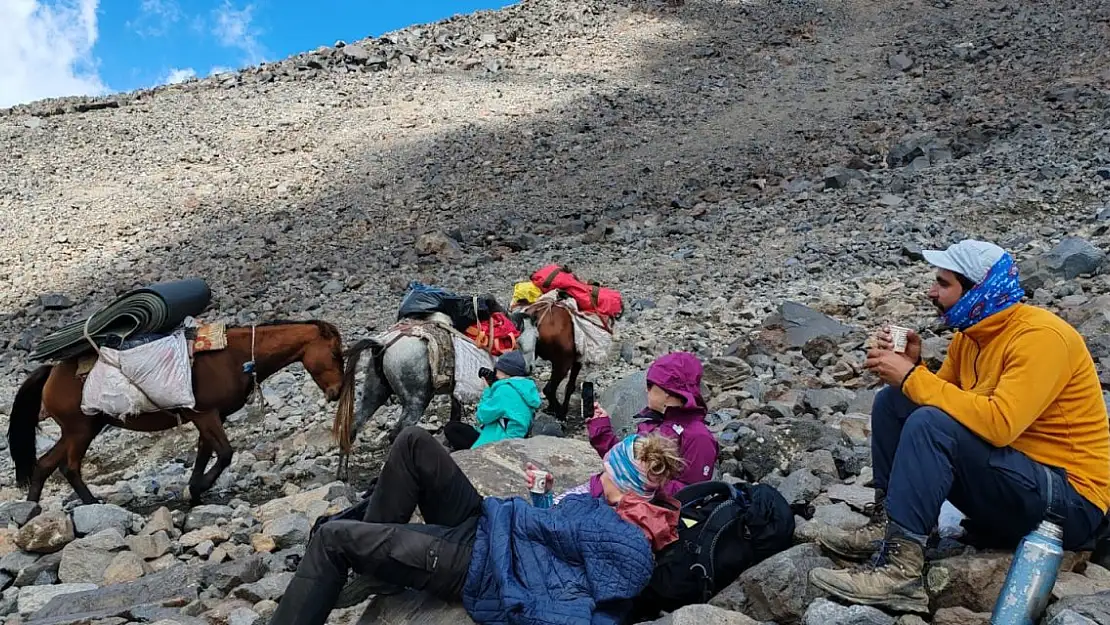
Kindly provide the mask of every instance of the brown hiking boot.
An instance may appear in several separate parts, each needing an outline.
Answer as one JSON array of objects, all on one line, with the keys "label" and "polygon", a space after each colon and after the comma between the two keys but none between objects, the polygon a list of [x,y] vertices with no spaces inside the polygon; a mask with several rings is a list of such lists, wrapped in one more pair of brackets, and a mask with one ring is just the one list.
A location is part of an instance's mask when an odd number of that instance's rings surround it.
[{"label": "brown hiking boot", "polygon": [[858,561],[867,560],[877,551],[882,542],[887,530],[887,519],[885,509],[885,492],[876,489],[875,502],[867,510],[870,520],[866,526],[853,530],[846,530],[830,527],[817,536],[816,541],[823,549],[843,559]]},{"label": "brown hiking boot", "polygon": [[819,568],[810,571],[810,581],[817,588],[850,603],[881,607],[900,612],[929,613],[929,598],[923,585],[924,547],[913,540],[899,536],[891,536],[883,541],[872,562],[856,571]]}]

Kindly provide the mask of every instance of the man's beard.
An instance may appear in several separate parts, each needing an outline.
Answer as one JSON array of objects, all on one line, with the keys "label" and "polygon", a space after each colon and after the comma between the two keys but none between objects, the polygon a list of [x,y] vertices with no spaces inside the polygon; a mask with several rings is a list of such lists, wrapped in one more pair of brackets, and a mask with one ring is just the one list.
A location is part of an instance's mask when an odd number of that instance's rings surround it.
[{"label": "man's beard", "polygon": [[939,315],[944,316],[947,312],[947,310],[938,299],[929,298],[934,306],[937,310]]}]

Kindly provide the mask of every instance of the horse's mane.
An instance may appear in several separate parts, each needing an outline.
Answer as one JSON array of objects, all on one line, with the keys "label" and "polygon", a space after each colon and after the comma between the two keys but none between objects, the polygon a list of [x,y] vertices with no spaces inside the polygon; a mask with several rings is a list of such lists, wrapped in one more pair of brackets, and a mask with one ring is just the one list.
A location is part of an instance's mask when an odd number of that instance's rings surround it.
[{"label": "horse's mane", "polygon": [[262,327],[286,325],[314,325],[319,328],[322,337],[328,339],[339,336],[339,330],[332,324],[322,320],[270,320],[255,324],[256,327]]}]

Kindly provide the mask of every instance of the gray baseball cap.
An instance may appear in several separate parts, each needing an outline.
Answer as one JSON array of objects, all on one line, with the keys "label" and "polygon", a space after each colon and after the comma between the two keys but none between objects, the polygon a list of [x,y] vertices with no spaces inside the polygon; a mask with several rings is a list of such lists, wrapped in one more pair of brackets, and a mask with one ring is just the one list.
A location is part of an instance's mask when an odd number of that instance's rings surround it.
[{"label": "gray baseball cap", "polygon": [[1000,246],[987,242],[968,239],[952,245],[943,251],[937,250],[923,250],[923,256],[928,263],[936,267],[949,270],[961,274],[977,284],[983,281],[992,267],[1001,259],[1005,252]]}]

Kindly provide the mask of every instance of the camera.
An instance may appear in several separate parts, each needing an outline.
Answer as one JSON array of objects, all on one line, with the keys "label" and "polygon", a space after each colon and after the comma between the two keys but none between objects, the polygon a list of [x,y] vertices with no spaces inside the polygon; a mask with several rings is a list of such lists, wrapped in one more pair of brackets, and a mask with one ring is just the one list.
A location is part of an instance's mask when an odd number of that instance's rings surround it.
[{"label": "camera", "polygon": [[481,367],[478,372],[478,376],[482,379],[486,381],[487,385],[492,386],[496,380],[496,374],[494,370],[486,367]]}]

